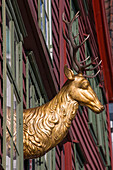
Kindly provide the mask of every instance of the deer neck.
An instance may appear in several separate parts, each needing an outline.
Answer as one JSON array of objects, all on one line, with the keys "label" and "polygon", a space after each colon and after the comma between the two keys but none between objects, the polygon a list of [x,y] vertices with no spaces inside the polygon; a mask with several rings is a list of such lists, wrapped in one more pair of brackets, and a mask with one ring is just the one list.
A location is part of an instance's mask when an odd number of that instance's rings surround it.
[{"label": "deer neck", "polygon": [[56,106],[54,105],[52,106],[55,106],[56,110],[56,112],[60,117],[61,118],[63,123],[68,127],[70,127],[71,123],[72,120],[74,119],[78,109],[78,105],[79,105],[77,101],[73,100],[70,96],[68,92],[66,92],[66,88],[65,87],[57,94],[59,95],[56,95],[54,100],[56,105]]},{"label": "deer neck", "polygon": [[52,112],[52,115],[57,118],[55,119],[57,120],[55,126],[52,131],[53,141],[56,141],[52,143],[56,144],[62,141],[66,135],[68,131],[69,127],[70,128],[72,120],[74,119],[77,112],[78,106],[78,102],[74,100],[72,100],[64,86],[64,88],[55,96],[55,97],[50,103],[49,108]]}]

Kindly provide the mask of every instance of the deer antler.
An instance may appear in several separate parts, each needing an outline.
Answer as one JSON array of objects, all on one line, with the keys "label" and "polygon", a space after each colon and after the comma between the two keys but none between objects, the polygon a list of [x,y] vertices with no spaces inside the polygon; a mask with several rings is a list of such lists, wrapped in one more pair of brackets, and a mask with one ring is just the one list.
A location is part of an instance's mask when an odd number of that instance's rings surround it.
[{"label": "deer antler", "polygon": [[77,73],[82,73],[84,77],[90,78],[94,78],[95,77],[99,74],[100,70],[99,68],[99,70],[96,74],[88,75],[83,74],[85,70],[86,71],[91,71],[98,67],[101,64],[102,60],[94,67],[92,68],[87,68],[91,65],[92,65],[95,60],[97,60],[98,57],[95,59],[90,63],[86,65],[80,65],[82,64],[89,59],[90,56],[88,56],[85,60],[81,61],[82,62],[77,61],[76,54],[77,50],[84,44],[89,37],[91,35],[87,35],[87,36],[83,41],[83,42],[78,45],[76,44],[74,40],[75,40],[75,39],[79,34],[79,33],[75,36],[73,38],[72,33],[72,25],[75,19],[77,19],[79,16],[79,10],[74,17],[70,22],[66,20],[65,20],[64,16],[64,12],[62,16],[63,22],[67,25],[68,31],[68,37],[70,38],[65,37],[67,36],[65,35],[63,30],[62,29],[63,33],[63,36],[66,41],[69,45],[71,58],[73,58],[75,65],[75,67],[74,68]]}]

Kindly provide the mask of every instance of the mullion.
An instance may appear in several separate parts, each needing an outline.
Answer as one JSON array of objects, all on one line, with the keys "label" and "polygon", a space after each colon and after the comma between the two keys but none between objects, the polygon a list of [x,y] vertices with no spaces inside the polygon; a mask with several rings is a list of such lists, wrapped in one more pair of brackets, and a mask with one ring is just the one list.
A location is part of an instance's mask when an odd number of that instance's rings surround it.
[{"label": "mullion", "polygon": [[[19,152],[17,147],[16,146],[15,142],[13,140],[13,146],[14,146],[17,153],[19,156]],[[7,126],[6,126],[8,133],[11,138],[13,138],[13,136],[11,132]]]},{"label": "mullion", "polygon": [[6,124],[7,116],[6,112],[7,114],[6,109],[6,102],[7,90],[6,92],[7,86],[7,78],[6,71],[7,73],[6,64],[6,9],[5,0],[2,0],[2,16],[3,20],[2,22],[3,38],[3,88],[4,86],[3,91],[3,130],[4,128],[3,133],[3,151],[2,164],[4,169],[6,169]]},{"label": "mullion", "polygon": [[29,107],[29,61],[27,56],[26,58],[26,104],[27,110]]},{"label": "mullion", "polygon": [[39,95],[40,98],[41,96],[41,94],[40,89],[36,80],[32,69],[30,65],[30,69],[29,72],[30,70],[30,75],[36,90],[38,95]]},{"label": "mullion", "polygon": [[[16,161],[17,159],[16,166],[17,170],[19,170],[19,156],[20,158],[19,153],[20,155],[19,150],[19,143],[18,145],[19,141],[19,112],[20,114],[19,110],[19,106],[20,108],[19,103],[21,101],[21,97],[19,95],[20,99],[18,103],[18,100],[16,100],[16,133],[17,131],[16,140],[16,147],[18,151],[19,154],[17,156]],[[18,50],[19,52],[18,48],[18,44],[16,41],[16,81],[19,86],[19,57]]]},{"label": "mullion", "polygon": [[12,83],[14,87],[14,91],[16,99],[18,103],[21,101],[21,97],[20,96],[18,87],[15,79],[13,75],[12,70],[7,60],[7,75],[11,83]]},{"label": "mullion", "polygon": [[[10,21],[9,24],[9,28],[11,31],[10,38],[11,36],[10,40],[11,48],[11,67],[13,71],[13,77],[14,75],[14,25],[13,21]],[[13,134],[13,126],[14,112],[14,96],[13,92],[14,92],[13,84],[11,84],[11,134]],[[11,169],[13,169],[13,135],[11,138]]]},{"label": "mullion", "polygon": [[23,85],[23,66],[22,51],[22,44],[21,40],[18,44],[18,49],[19,65],[19,82],[20,92],[21,102],[19,104],[19,137],[18,144],[20,156],[19,157],[19,169],[23,170],[23,88],[22,83]]}]

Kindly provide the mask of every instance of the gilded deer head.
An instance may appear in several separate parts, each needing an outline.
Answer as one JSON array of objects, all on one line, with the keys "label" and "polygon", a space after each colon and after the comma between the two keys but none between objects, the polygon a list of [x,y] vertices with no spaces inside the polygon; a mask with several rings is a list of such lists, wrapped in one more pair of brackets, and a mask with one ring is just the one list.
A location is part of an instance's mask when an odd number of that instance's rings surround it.
[{"label": "gilded deer head", "polygon": [[100,113],[104,108],[103,106],[98,99],[98,98],[93,90],[90,85],[89,81],[83,77],[82,73],[80,73],[76,75],[74,75],[73,71],[66,66],[64,68],[64,72],[66,76],[68,79],[68,88],[67,88],[69,92],[68,92],[70,97],[74,100],[78,102],[80,105],[89,107],[90,109],[96,113]]},{"label": "gilded deer head", "polygon": [[[84,60],[82,62],[78,62],[76,56],[77,51],[86,41],[89,37],[89,34],[82,43],[78,45],[75,43],[75,39],[79,34],[73,37],[72,34],[72,25],[75,19],[78,18],[79,14],[79,12],[77,12],[73,19],[69,22],[64,19],[64,12],[62,17],[64,22],[67,26],[68,30],[68,36],[69,38],[66,37],[63,30],[63,35],[66,41],[69,45],[70,51],[70,55],[74,62],[74,67],[75,71],[79,74],[75,75],[74,75],[73,71],[70,69],[65,65],[64,70],[64,72],[67,78],[71,81],[70,90],[70,95],[74,100],[78,101],[79,104],[85,106],[87,106],[92,110],[97,113],[100,113],[104,108],[103,106],[98,99],[98,98],[93,90],[90,85],[89,81],[86,79],[84,78],[93,78],[97,76],[99,74],[100,70],[94,75],[88,75],[84,74],[84,72],[89,71],[91,71],[95,69],[100,65],[102,61],[99,62],[96,66],[92,68],[88,68],[91,64],[92,66],[92,61],[91,63],[86,65],[81,65],[86,61],[88,60],[90,56],[89,56]],[[98,58],[94,59],[97,60]]]}]

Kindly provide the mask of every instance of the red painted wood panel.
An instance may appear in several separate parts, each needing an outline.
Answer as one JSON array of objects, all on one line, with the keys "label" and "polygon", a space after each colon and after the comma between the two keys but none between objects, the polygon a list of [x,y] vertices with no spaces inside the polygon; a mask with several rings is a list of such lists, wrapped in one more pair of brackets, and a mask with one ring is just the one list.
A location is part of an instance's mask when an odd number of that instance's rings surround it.
[{"label": "red painted wood panel", "polygon": [[58,30],[57,32],[56,26],[57,25],[53,24],[53,30],[56,30],[56,31],[55,35],[53,31],[52,42],[56,44],[54,45],[56,45],[58,49],[57,52],[59,51],[59,35]]},{"label": "red painted wood panel", "polygon": [[94,15],[96,28],[97,34],[98,43],[99,47],[100,56],[103,61],[103,69],[105,84],[107,94],[108,92],[109,101],[112,102],[113,102],[113,90],[112,86],[113,82],[113,57],[111,51],[110,39],[108,29],[107,21],[105,13],[105,8],[103,0],[97,1],[99,0],[92,0],[93,6]]},{"label": "red painted wood panel", "polygon": [[[53,42],[53,51],[55,51],[56,54],[57,56],[56,57],[57,57],[57,60],[59,60],[59,47],[58,47],[59,41],[58,44],[56,44],[55,37],[53,36],[52,42]],[[56,58],[55,57],[53,57],[53,60],[56,60]],[[57,63],[57,66],[60,65]],[[55,59],[54,59],[55,58]]]},{"label": "red painted wood panel", "polygon": [[68,142],[64,144],[65,156],[65,170],[72,170],[72,160],[71,147],[71,142]]},{"label": "red painted wood panel", "polygon": [[60,82],[59,72],[60,68],[59,57],[59,15],[58,10],[59,12],[58,6],[58,2],[54,1],[52,1],[52,35],[53,51],[53,70],[55,77],[57,85],[59,86]]},{"label": "red painted wood panel", "polygon": [[61,150],[58,144],[56,147],[55,157],[56,155],[56,164],[55,169],[57,170],[61,169]]},{"label": "red painted wood panel", "polygon": [[59,21],[59,17],[58,8],[55,4],[55,2],[52,2],[52,14],[53,16],[53,12],[56,18],[57,22]]}]

